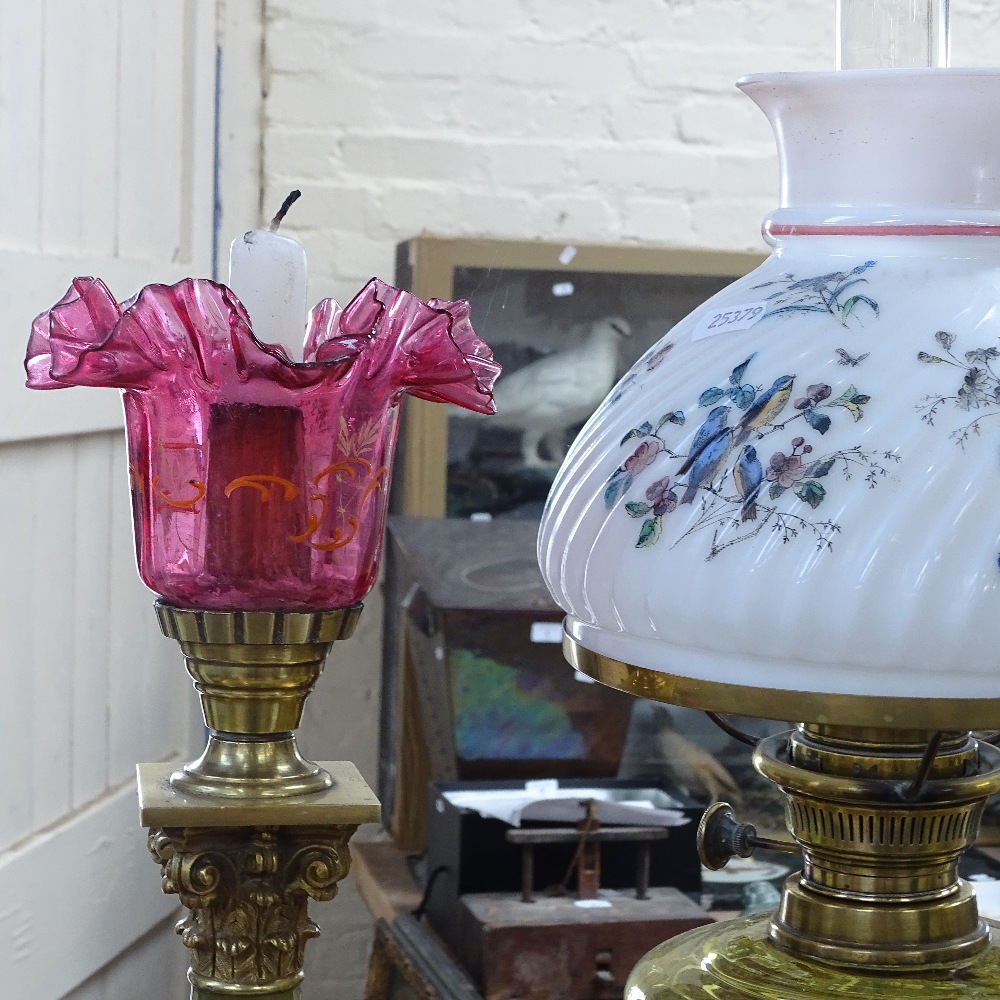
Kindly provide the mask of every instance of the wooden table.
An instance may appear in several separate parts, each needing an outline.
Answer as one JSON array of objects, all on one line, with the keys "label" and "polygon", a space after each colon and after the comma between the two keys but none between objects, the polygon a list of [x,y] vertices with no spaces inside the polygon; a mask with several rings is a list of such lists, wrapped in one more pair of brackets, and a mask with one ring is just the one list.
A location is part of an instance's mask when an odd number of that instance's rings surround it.
[{"label": "wooden table", "polygon": [[414,911],[419,906],[422,896],[422,892],[409,867],[406,857],[392,841],[364,841],[351,844],[352,870],[359,893],[374,918],[381,918],[390,923],[401,913]]}]

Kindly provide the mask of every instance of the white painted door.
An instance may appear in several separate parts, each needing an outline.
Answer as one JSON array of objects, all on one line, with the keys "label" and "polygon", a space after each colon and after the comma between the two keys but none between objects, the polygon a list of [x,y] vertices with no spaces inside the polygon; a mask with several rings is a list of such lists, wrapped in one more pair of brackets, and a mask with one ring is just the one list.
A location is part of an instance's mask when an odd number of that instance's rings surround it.
[{"label": "white painted door", "polygon": [[[43,393],[24,390],[22,360],[32,317],[57,300],[75,275],[99,275],[120,299],[149,281],[170,282],[188,275],[209,276],[212,268],[218,47],[223,52],[227,25],[240,20],[212,0],[0,0],[0,497],[0,868],[0,961],[3,997],[104,999],[114,983],[132,982],[168,962],[178,975],[151,977],[140,994],[146,1000],[183,997],[183,948],[173,934],[147,935],[176,907],[176,898],[163,896],[137,820],[134,763],[177,758],[191,749],[195,698],[175,645],[159,636],[149,595],[138,581],[134,567],[120,399],[115,391],[77,388]],[[131,954],[133,971],[99,972],[143,935]]]}]

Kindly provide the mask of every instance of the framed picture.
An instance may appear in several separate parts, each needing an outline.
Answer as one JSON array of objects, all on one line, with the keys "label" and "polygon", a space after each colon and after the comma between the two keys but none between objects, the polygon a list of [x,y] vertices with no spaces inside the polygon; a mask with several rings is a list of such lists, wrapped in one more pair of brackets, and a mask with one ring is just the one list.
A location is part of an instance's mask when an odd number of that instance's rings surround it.
[{"label": "framed picture", "polygon": [[474,326],[504,367],[496,389],[497,415],[483,419],[460,410],[407,399],[402,430],[402,466],[393,507],[397,513],[435,517],[484,515],[537,520],[557,468],[575,434],[622,375],[678,321],[712,295],[759,264],[764,255],[627,246],[572,246],[556,243],[418,237],[397,247],[396,283],[423,298],[468,299]]}]

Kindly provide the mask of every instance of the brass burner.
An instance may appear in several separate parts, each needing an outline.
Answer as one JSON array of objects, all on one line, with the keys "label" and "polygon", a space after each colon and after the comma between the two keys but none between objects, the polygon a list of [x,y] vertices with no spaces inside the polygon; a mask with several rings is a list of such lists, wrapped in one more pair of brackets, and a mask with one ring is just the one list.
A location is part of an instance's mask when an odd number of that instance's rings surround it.
[{"label": "brass burner", "polygon": [[958,879],[958,859],[974,843],[987,797],[1000,789],[1000,751],[959,734],[949,739],[947,749],[918,788],[916,782],[930,733],[918,744],[897,744],[890,730],[879,744],[866,743],[861,754],[856,731],[843,730],[840,744],[827,733],[819,742],[814,727],[801,727],[797,733],[762,740],[754,754],[755,767],[779,786],[788,798],[786,817],[791,833],[803,850],[804,871],[787,879],[780,907],[772,922],[770,937],[775,943],[793,953],[851,967],[897,970],[956,967],[971,960],[989,945],[989,931],[979,916],[972,887]]},{"label": "brass burner", "polygon": [[[961,722],[965,700],[887,699],[765,691],[674,677],[599,656],[564,637],[566,656],[580,670],[614,687],[655,700],[766,717],[788,715],[812,720],[790,733],[763,739],[754,753],[754,767],[781,788],[787,798],[786,823],[803,856],[803,870],[787,878],[777,913],[692,931],[666,942],[639,961],[628,983],[626,1000],[820,1000],[825,997],[990,999],[1000,995],[1000,945],[991,944],[991,925],[979,917],[974,890],[957,875],[961,856],[975,841],[986,800],[1000,789],[1000,751],[969,736],[968,724],[985,725],[991,702],[973,703]],[[730,810],[721,808],[713,815],[724,818],[725,837],[703,848],[716,868],[736,853],[746,856],[755,838],[752,828],[734,826]],[[834,724],[840,713],[850,725]]]}]

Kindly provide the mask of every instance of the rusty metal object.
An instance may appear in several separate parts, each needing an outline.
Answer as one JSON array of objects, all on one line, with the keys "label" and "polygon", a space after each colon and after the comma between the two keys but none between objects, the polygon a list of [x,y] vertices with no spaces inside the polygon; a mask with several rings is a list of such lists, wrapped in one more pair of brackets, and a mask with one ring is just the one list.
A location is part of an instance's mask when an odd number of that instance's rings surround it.
[{"label": "rusty metal object", "polygon": [[[633,842],[637,844],[636,898],[640,900],[648,898],[650,863],[650,850],[652,842],[669,838],[669,830],[662,827],[623,826],[619,827],[603,827],[586,833],[586,840],[594,850],[599,851],[600,844],[610,842]],[[521,902],[534,902],[534,848],[541,845],[571,843],[582,839],[583,831],[562,827],[529,829],[515,827],[507,831],[506,840],[522,848],[522,869]],[[578,898],[596,898],[600,878],[591,895],[587,895],[578,889]]]},{"label": "rusty metal object", "polygon": [[572,875],[574,866],[577,874],[577,895],[579,899],[593,900],[597,899],[600,886],[600,848],[591,837],[600,830],[600,823],[596,815],[596,807],[593,799],[581,802],[585,813],[584,818],[576,825],[579,832],[579,843],[574,859],[571,863],[564,879],[564,886]]}]

